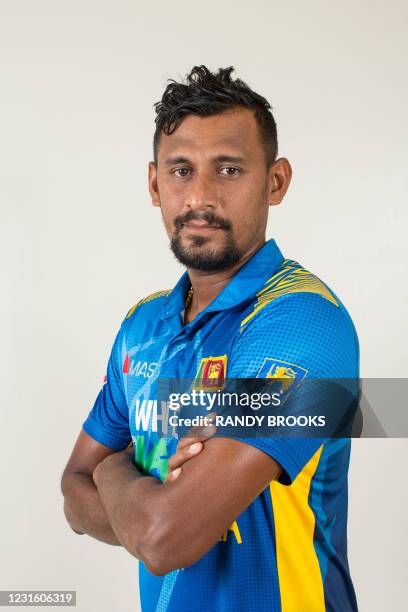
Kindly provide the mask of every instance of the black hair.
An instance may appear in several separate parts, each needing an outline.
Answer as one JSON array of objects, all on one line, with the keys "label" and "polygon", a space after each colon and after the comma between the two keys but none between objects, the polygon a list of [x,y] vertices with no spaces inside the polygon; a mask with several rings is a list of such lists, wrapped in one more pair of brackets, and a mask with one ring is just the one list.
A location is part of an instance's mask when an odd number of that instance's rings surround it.
[{"label": "black hair", "polygon": [[255,92],[242,80],[230,78],[235,67],[222,68],[213,73],[205,65],[193,67],[183,83],[170,79],[161,100],[154,105],[157,115],[155,120],[156,126],[153,142],[154,161],[157,165],[157,154],[161,133],[169,135],[175,131],[185,117],[189,115],[195,115],[206,117],[222,113],[235,107],[243,107],[253,110],[265,148],[266,160],[268,167],[276,160],[278,146],[276,125],[269,102],[262,96]]}]

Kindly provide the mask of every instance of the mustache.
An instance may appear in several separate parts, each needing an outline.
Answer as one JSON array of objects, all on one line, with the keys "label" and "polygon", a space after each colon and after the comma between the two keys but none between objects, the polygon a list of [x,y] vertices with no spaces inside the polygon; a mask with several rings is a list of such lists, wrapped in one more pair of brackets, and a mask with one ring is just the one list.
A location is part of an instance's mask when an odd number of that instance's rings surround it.
[{"label": "mustache", "polygon": [[214,227],[218,227],[227,231],[232,230],[232,223],[229,221],[214,214],[210,212],[205,212],[200,214],[192,210],[191,210],[183,216],[179,216],[174,219],[174,227],[178,232],[183,226],[186,223],[197,220],[204,221],[209,225]]}]

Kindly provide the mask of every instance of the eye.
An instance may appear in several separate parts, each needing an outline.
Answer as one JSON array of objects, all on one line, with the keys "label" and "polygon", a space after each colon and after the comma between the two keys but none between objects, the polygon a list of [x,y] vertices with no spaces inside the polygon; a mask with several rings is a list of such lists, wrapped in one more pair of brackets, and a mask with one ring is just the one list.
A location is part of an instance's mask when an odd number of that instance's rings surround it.
[{"label": "eye", "polygon": [[171,173],[180,178],[185,178],[188,174],[190,171],[190,169],[186,167],[180,167],[182,168],[177,168],[171,172]]},{"label": "eye", "polygon": [[231,177],[237,176],[240,174],[240,170],[238,168],[232,167],[224,167],[220,169],[220,172],[225,175]]}]

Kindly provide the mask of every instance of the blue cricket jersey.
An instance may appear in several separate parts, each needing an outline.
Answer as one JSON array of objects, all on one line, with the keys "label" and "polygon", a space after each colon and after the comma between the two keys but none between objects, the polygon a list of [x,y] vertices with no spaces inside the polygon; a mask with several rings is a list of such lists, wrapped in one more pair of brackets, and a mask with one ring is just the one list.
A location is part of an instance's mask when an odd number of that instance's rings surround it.
[{"label": "blue cricket jersey", "polygon": [[[268,240],[237,273],[214,301],[191,322],[183,326],[184,302],[191,283],[186,271],[172,290],[160,291],[138,302],[127,314],[116,337],[109,360],[106,380],[83,426],[85,432],[102,444],[116,450],[124,449],[133,439],[136,465],[144,472],[163,480],[166,475],[168,458],[175,452],[177,440],[159,435],[158,418],[154,406],[142,418],[137,408],[144,400],[155,399],[158,378],[195,378],[210,367],[228,378],[270,377],[275,374],[319,378],[358,378],[359,349],[355,329],[348,313],[335,294],[319,279],[293,260],[284,259],[274,240]],[[347,476],[350,453],[350,440],[346,438],[320,439],[271,438],[245,440],[278,461],[283,470],[278,481],[272,481],[237,519],[203,558],[192,566],[172,572],[163,577],[154,576],[140,563],[139,582],[143,612],[195,612],[199,610],[223,612],[355,612],[357,605],[347,559]]]}]

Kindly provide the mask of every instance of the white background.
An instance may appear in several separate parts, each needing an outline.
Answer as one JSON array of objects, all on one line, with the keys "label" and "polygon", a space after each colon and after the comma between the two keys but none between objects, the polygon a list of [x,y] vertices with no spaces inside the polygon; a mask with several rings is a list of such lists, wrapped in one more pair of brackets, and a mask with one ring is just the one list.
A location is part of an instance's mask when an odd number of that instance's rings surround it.
[{"label": "white background", "polygon": [[[285,256],[298,260],[328,283],[347,306],[356,324],[361,344],[361,375],[367,377],[406,377],[408,342],[406,321],[407,211],[407,4],[402,1],[326,1],[176,2],[0,0],[0,178],[2,290],[1,295],[1,454],[0,589],[77,589],[79,611],[120,612],[138,609],[136,561],[124,551],[72,533],[64,521],[59,479],[75,438],[98,392],[113,339],[126,310],[136,301],[154,291],[172,287],[183,271],[171,256],[158,209],[151,208],[146,182],[154,125],[153,103],[160,98],[167,78],[183,76],[194,64],[206,63],[212,69],[233,64],[239,76],[271,101],[279,128],[280,154],[289,157],[294,169],[293,182],[282,206],[271,210],[268,237],[275,237]],[[354,440],[350,478],[349,558],[361,611],[406,610],[407,527],[405,478],[408,446],[405,440]]]}]

